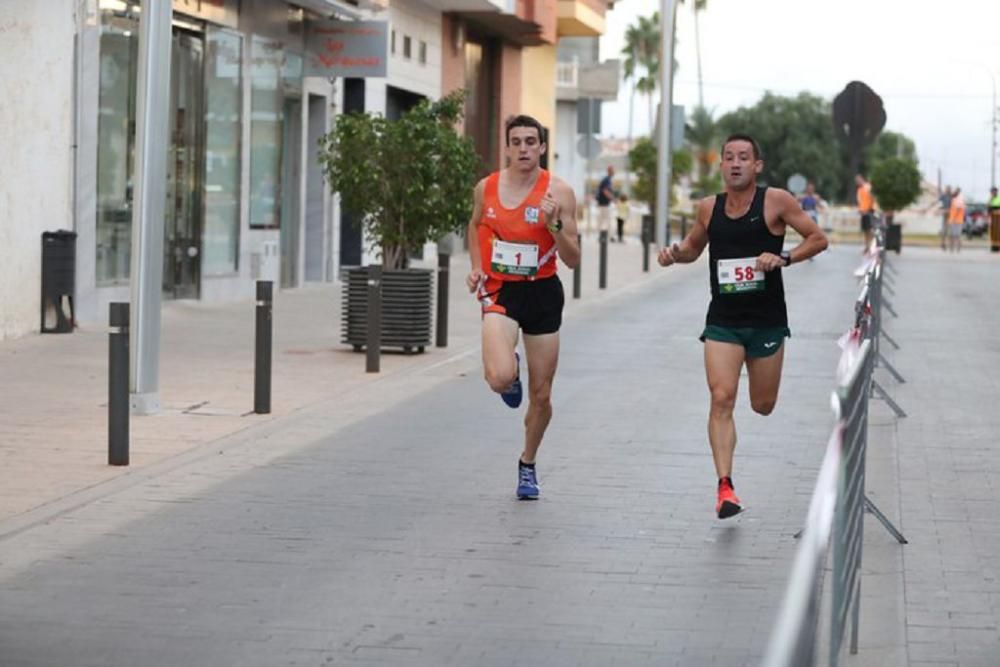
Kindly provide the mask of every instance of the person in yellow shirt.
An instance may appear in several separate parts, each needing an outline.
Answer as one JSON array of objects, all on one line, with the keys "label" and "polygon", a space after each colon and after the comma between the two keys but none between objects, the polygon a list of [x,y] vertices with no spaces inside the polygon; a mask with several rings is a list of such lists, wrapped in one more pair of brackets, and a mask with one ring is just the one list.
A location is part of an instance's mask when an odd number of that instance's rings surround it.
[{"label": "person in yellow shirt", "polygon": [[961,237],[966,210],[965,201],[960,188],[956,188],[954,192],[950,205],[948,217],[948,250],[954,252],[959,252],[961,248]]},{"label": "person in yellow shirt", "polygon": [[619,195],[617,205],[616,217],[617,229],[616,228],[618,243],[623,243],[625,225],[630,216],[630,206],[628,202],[628,197],[624,193]]},{"label": "person in yellow shirt", "polygon": [[860,227],[864,237],[863,255],[870,248],[874,234],[873,228],[876,203],[872,191],[871,184],[861,174],[857,174],[855,180],[857,187],[856,196],[858,209],[860,216]]}]

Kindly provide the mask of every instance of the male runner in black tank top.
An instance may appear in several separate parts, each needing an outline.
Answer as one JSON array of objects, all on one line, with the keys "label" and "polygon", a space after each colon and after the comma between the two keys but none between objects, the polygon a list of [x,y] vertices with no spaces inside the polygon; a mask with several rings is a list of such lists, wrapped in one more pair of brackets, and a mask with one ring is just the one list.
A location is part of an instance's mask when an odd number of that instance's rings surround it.
[{"label": "male runner in black tank top", "polygon": [[[716,513],[721,520],[742,512],[742,506],[732,487],[732,466],[736,435],[733,412],[741,369],[746,363],[751,404],[756,413],[770,415],[777,401],[784,351],[784,339],[789,336],[781,268],[814,256],[827,247],[827,238],[814,221],[803,211],[793,196],[785,190],[757,187],[756,178],[763,168],[759,147],[749,135],[731,135],[722,145],[721,170],[725,186],[724,193],[699,201],[696,222],[683,242],[661,249],[657,259],[661,266],[696,261],[707,244],[710,248],[710,281],[712,297],[701,339],[704,343],[705,367],[710,396],[709,438],[718,477]],[[786,226],[791,226],[804,240],[790,251],[782,250]]]}]

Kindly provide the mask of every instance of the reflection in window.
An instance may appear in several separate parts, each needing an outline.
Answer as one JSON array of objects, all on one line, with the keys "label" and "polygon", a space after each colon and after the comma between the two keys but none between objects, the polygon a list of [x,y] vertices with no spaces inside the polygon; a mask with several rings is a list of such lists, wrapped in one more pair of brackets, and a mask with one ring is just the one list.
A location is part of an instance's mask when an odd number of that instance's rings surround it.
[{"label": "reflection in window", "polygon": [[102,10],[101,18],[97,169],[96,280],[98,285],[122,284],[129,281],[132,213],[132,175],[134,152],[135,96],[138,37],[138,20],[126,9],[119,11]]},{"label": "reflection in window", "polygon": [[202,271],[206,274],[231,273],[237,271],[240,221],[240,207],[242,79],[242,39],[240,35],[225,30],[209,29],[207,33],[207,57],[205,77],[206,99],[205,124],[205,217],[204,221]]},{"label": "reflection in window", "polygon": [[283,92],[281,88],[281,73],[284,59],[282,45],[277,42],[254,36],[251,43],[251,136],[250,159],[250,218],[249,223],[251,227],[278,227],[280,220],[280,174],[282,143],[282,124]]}]

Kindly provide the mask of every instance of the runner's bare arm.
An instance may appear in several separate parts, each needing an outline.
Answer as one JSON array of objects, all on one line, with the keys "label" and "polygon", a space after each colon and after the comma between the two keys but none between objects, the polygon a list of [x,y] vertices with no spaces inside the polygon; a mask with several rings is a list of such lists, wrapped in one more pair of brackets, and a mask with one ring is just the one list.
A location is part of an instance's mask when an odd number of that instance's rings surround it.
[{"label": "runner's bare arm", "polygon": [[[574,269],[579,265],[581,251],[577,241],[576,198],[573,189],[561,179],[553,178],[550,187],[550,191],[556,202],[557,207],[554,213],[562,223],[562,229],[552,234],[558,249],[558,255],[567,267]],[[555,218],[550,223],[555,224]]]},{"label": "runner's bare arm", "polygon": [[714,202],[714,196],[699,201],[695,222],[688,234],[680,243],[675,243],[671,246],[662,248],[658,253],[657,260],[660,265],[666,267],[676,263],[687,263],[694,262],[701,255],[708,243],[708,227]]},{"label": "runner's bare arm", "polygon": [[[790,264],[803,261],[825,250],[828,245],[827,237],[813,220],[804,212],[799,204],[791,194],[781,189],[769,188],[765,199],[765,210],[775,211],[778,224],[791,226],[802,238],[801,242],[790,251]],[[784,261],[779,256],[764,252],[758,259],[756,267],[760,270],[769,271],[784,265]]]},{"label": "runner's bare arm", "polygon": [[482,214],[482,202],[485,185],[485,179],[481,179],[477,184],[474,190],[474,201],[472,214],[467,229],[467,236],[471,269],[466,279],[466,283],[470,292],[474,292],[482,276],[482,271],[478,240],[478,224]]}]

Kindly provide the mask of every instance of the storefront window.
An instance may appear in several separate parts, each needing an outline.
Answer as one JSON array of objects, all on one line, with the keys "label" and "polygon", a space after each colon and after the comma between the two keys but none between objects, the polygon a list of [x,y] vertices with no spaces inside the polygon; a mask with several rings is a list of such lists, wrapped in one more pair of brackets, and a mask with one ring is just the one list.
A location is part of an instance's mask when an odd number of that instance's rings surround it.
[{"label": "storefront window", "polygon": [[132,211],[132,181],[134,145],[136,67],[138,55],[138,18],[127,6],[118,10],[103,10],[101,16],[97,172],[96,277],[97,285],[111,285],[129,282]]},{"label": "storefront window", "polygon": [[219,29],[208,29],[207,36],[205,138],[205,197],[202,270],[205,274],[233,273],[237,270],[240,222],[240,204],[242,92],[242,37],[236,33]]},{"label": "storefront window", "polygon": [[250,227],[277,227],[280,221],[281,165],[283,126],[283,94],[281,78],[284,56],[281,43],[255,36],[251,43],[251,136],[250,159]]}]

